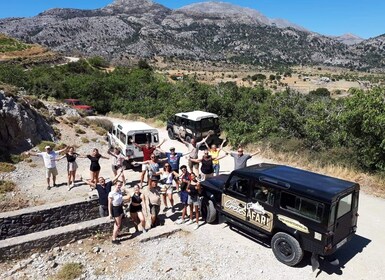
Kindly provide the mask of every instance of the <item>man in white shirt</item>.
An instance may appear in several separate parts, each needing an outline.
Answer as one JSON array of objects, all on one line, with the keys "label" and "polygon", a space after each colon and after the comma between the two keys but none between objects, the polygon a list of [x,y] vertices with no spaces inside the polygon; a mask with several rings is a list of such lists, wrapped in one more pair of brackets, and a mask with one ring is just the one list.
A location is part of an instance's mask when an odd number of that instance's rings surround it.
[{"label": "man in white shirt", "polygon": [[51,186],[50,185],[50,178],[52,175],[53,185],[55,188],[56,186],[56,177],[58,173],[56,166],[56,159],[59,154],[67,149],[67,147],[58,151],[53,151],[51,147],[50,146],[46,146],[45,148],[45,152],[35,153],[37,152],[26,152],[27,155],[39,156],[43,158],[44,163],[46,170],[46,175],[47,181],[48,187],[47,185],[47,190],[50,190]]}]

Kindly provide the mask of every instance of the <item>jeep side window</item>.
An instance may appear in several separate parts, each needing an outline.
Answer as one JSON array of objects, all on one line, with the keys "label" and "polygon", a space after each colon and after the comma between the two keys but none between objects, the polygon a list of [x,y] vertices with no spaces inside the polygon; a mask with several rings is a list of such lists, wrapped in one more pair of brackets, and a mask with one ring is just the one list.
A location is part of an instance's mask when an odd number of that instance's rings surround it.
[{"label": "jeep side window", "polygon": [[154,134],[153,137],[153,143],[158,143],[159,142],[158,135],[159,134]]},{"label": "jeep side window", "polygon": [[261,185],[261,184],[256,183],[253,187],[252,198],[252,200],[256,200],[260,202],[267,203],[271,205],[274,203],[274,194],[272,189]]},{"label": "jeep side window", "polygon": [[243,178],[235,175],[235,176],[232,177],[230,181],[230,185],[228,186],[228,190],[231,192],[238,194],[239,194],[242,196],[246,196],[248,195],[249,185],[249,181],[247,178]]},{"label": "jeep side window", "polygon": [[281,194],[280,204],[281,208],[286,209],[291,212],[293,212],[305,217],[312,219],[316,221],[321,222],[323,216],[324,204],[297,196],[295,195],[283,192]]}]

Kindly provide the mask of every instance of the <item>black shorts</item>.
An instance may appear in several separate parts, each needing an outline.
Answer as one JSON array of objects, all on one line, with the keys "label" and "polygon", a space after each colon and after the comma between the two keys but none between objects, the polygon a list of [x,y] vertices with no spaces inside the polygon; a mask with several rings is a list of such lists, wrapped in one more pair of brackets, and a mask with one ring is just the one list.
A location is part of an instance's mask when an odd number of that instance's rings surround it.
[{"label": "black shorts", "polygon": [[115,217],[120,217],[123,213],[123,206],[121,205],[119,206],[112,206],[112,216]]},{"label": "black shorts", "polygon": [[142,205],[134,206],[135,205],[130,204],[129,212],[131,213],[135,213],[143,211],[142,210]]}]

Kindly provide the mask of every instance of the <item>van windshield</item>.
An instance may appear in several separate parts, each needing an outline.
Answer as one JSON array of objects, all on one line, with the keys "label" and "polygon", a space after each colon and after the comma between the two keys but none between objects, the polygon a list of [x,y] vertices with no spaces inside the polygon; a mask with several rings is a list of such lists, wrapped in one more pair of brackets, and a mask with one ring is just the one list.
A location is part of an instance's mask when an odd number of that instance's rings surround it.
[{"label": "van windshield", "polygon": [[146,144],[144,143],[148,142],[152,143],[151,138],[151,133],[142,133],[138,134],[135,134],[135,143],[140,144]]},{"label": "van windshield", "polygon": [[205,118],[200,121],[200,126],[202,130],[208,130],[213,129],[218,126],[218,119],[216,118]]}]

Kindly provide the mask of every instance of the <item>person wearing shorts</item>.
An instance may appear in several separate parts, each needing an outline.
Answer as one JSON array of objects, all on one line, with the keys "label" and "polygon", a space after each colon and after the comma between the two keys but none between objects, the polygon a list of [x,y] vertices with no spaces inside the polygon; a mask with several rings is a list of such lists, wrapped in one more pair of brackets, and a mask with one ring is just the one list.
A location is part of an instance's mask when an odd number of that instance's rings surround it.
[{"label": "person wearing shorts", "polygon": [[157,180],[151,180],[151,183],[148,194],[149,206],[151,218],[151,228],[157,227],[156,226],[158,221],[158,217],[160,210],[161,199],[160,195],[160,191],[159,189]]},{"label": "person wearing shorts", "polygon": [[143,233],[147,232],[145,225],[146,221],[145,220],[145,215],[143,214],[143,210],[144,208],[146,212],[145,199],[144,194],[141,193],[139,185],[135,185],[134,188],[134,192],[132,196],[131,197],[131,201],[129,209],[130,215],[131,218],[135,226],[136,231],[138,231],[138,224],[140,223],[142,227]]},{"label": "person wearing shorts", "polygon": [[165,212],[169,209],[167,205],[167,196],[169,200],[170,201],[171,207],[173,214],[175,211],[174,207],[173,190],[173,181],[176,175],[177,177],[178,175],[179,174],[171,170],[172,168],[170,164],[166,163],[163,168],[161,172],[161,181],[160,179],[161,185],[161,190],[163,198],[164,207],[163,212]]},{"label": "person wearing shorts", "polygon": [[123,195],[121,189],[123,186],[123,182],[119,180],[118,180],[111,191],[108,195],[108,203],[109,217],[114,220],[114,226],[112,236],[112,242],[113,244],[117,244],[121,243],[117,239],[117,237],[121,227],[122,219],[124,211],[123,210]]},{"label": "person wearing shorts", "polygon": [[197,175],[198,173],[199,175],[199,163],[190,160],[193,159],[198,159],[198,154],[200,146],[207,141],[207,140],[210,135],[207,135],[203,140],[197,143],[195,139],[191,139],[191,143],[188,142],[182,139],[184,138],[180,137],[178,138],[188,147],[189,151],[189,157],[188,166],[190,170],[191,173],[195,171]]},{"label": "person wearing shorts", "polygon": [[199,200],[200,184],[196,177],[195,173],[191,173],[190,178],[191,176],[191,180],[186,190],[187,190],[188,194],[189,194],[188,199],[188,204],[190,207],[190,219],[188,223],[185,224],[190,224],[194,223],[193,218],[193,210],[195,210],[196,227],[195,225],[194,229],[198,229],[199,227]]},{"label": "person wearing shorts", "polygon": [[56,159],[59,154],[64,151],[68,149],[66,148],[62,149],[58,151],[53,151],[51,147],[52,146],[47,145],[46,147],[45,145],[45,152],[36,153],[34,152],[26,152],[26,156],[27,155],[39,156],[43,158],[44,164],[46,169],[47,189],[48,190],[52,189],[51,188],[50,183],[50,179],[52,176],[53,186],[56,187],[56,178],[58,174],[58,172],[56,166]]},{"label": "person wearing shorts", "polygon": [[186,190],[188,186],[188,182],[184,181],[180,184],[180,199],[183,207],[182,212],[182,217],[176,221],[176,224],[183,224],[185,221],[185,217],[187,213],[188,199],[189,196],[187,190]]}]

